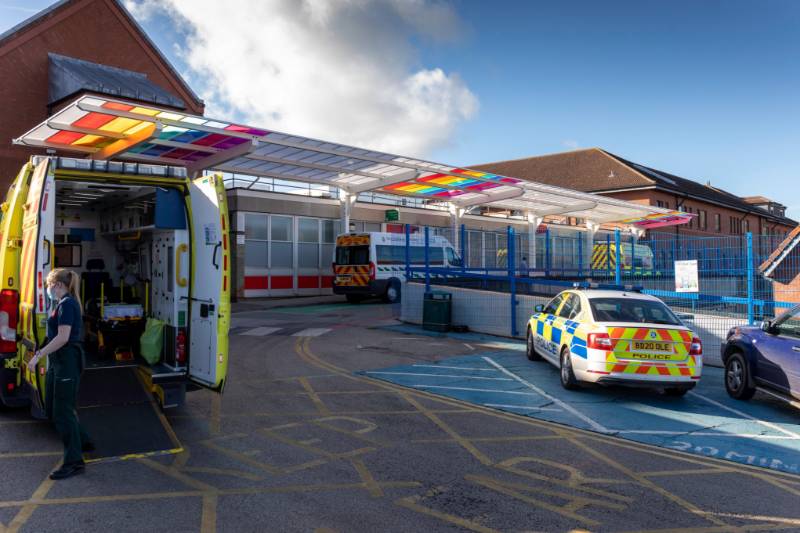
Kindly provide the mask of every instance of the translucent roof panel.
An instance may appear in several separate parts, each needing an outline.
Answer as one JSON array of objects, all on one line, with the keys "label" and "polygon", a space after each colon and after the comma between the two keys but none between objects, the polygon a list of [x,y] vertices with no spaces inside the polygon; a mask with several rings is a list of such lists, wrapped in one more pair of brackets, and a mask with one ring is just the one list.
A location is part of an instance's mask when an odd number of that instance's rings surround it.
[{"label": "translucent roof panel", "polygon": [[644,206],[562,188],[538,184],[510,177],[371,150],[159,108],[152,106],[95,96],[82,96],[14,141],[19,144],[85,154],[88,158],[98,160],[119,159],[156,164],[183,165],[190,174],[212,169],[231,173],[255,176],[248,187],[257,188],[260,177],[338,187],[351,195],[368,192],[415,197],[467,207],[481,204],[539,215],[566,214],[600,222],[620,222],[647,227],[685,223],[689,216],[650,206]]}]

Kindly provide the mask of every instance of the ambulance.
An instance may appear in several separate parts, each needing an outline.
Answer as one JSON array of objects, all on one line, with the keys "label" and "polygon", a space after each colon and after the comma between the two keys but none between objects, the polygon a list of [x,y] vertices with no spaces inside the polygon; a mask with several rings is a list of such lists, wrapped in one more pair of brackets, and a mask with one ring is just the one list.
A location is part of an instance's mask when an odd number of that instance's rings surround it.
[{"label": "ambulance", "polygon": [[701,377],[703,348],[701,340],[658,298],[641,293],[633,287],[601,286],[594,287],[584,284],[575,289],[561,292],[546,305],[538,305],[527,327],[527,358],[533,361],[544,359],[559,369],[562,387],[574,390],[581,383],[596,383],[602,385],[621,385],[662,389],[667,396],[681,396],[696,386]]},{"label": "ambulance", "polygon": [[[76,271],[81,277],[80,293],[84,314],[86,364],[79,397],[79,417],[87,419],[97,432],[121,432],[125,423],[146,434],[143,417],[158,421],[159,413],[148,412],[146,396],[162,409],[182,405],[187,390],[203,388],[221,393],[226,381],[230,311],[230,250],[226,197],[221,176],[210,174],[191,180],[183,167],[45,156],[35,156],[21,168],[2,205],[0,262],[0,400],[7,406],[30,405],[34,417],[45,417],[46,357],[32,373],[26,364],[45,340],[47,314],[53,306],[46,294],[45,279],[52,268],[63,267]],[[155,354],[146,361],[140,352],[140,340],[149,320],[161,324]]]},{"label": "ambulance", "polygon": [[[623,272],[641,275],[652,275],[654,272],[654,254],[650,247],[642,244],[620,243],[620,255],[621,263],[620,267]],[[593,248],[591,265],[593,270],[607,271],[612,272],[616,270],[616,262],[617,258],[616,243],[612,242],[595,242]]]},{"label": "ambulance", "polygon": [[[405,279],[406,269],[406,259],[413,267],[424,267],[426,263],[424,234],[416,233],[409,235],[407,248],[405,233],[369,232],[367,233],[350,233],[337,236],[334,256],[333,269],[334,273],[333,290],[334,294],[344,294],[350,303],[356,303],[368,297],[380,297],[388,303],[398,303],[401,297],[401,281]],[[442,236],[429,235],[427,263],[432,268],[446,268],[461,267],[462,261],[449,241]]]}]

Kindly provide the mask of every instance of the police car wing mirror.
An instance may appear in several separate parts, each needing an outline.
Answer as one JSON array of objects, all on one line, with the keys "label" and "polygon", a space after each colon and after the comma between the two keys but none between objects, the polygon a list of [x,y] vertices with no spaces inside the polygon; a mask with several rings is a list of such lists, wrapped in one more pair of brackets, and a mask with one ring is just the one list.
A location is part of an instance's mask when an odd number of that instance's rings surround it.
[{"label": "police car wing mirror", "polygon": [[760,326],[761,330],[762,330],[769,333],[773,330],[773,325],[771,321],[769,320],[765,320],[761,322]]},{"label": "police car wing mirror", "polygon": [[535,304],[534,310],[536,313],[540,313],[543,312],[544,308],[544,305],[542,304],[537,304],[536,306]]}]

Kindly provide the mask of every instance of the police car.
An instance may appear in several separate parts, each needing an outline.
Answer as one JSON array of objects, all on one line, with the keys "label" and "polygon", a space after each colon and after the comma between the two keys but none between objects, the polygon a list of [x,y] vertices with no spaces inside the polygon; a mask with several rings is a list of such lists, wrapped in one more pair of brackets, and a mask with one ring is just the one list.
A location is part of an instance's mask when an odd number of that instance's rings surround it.
[{"label": "police car", "polygon": [[702,368],[702,342],[659,298],[643,294],[632,288],[618,287],[611,289],[583,285],[560,293],[545,306],[537,305],[536,312],[530,319],[527,330],[527,357],[533,361],[544,359],[560,369],[561,382],[565,389],[576,389],[581,382],[660,388],[668,396],[682,396],[700,380]]}]

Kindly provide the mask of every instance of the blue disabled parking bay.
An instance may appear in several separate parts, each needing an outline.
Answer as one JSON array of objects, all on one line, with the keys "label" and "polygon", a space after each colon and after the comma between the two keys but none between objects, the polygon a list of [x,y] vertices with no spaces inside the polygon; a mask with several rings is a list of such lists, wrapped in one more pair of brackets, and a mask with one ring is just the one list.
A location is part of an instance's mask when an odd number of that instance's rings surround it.
[{"label": "blue disabled parking bay", "polygon": [[[800,470],[800,410],[759,392],[748,403],[729,398],[724,389],[722,368],[705,367],[700,385],[681,398],[665,397],[656,390],[591,386],[574,392],[561,388],[557,369],[545,361],[531,362],[525,356],[523,343],[468,334],[452,335],[476,348],[476,354],[422,363],[361,371],[357,374],[499,410],[685,452],[798,474]],[[421,329],[404,326],[408,333],[425,334]]]}]

